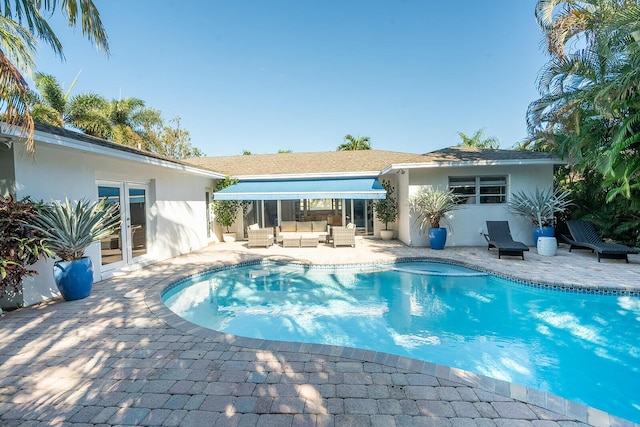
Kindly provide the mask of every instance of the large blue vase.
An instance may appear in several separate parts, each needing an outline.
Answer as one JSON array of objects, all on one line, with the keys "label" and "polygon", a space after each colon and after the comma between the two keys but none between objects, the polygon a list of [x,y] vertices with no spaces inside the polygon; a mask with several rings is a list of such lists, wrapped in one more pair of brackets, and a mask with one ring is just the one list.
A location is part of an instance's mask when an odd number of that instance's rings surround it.
[{"label": "large blue vase", "polygon": [[537,245],[538,239],[540,237],[555,237],[555,230],[553,226],[545,226],[541,228],[534,226],[533,229],[533,236],[534,246]]},{"label": "large blue vase", "polygon": [[431,249],[440,250],[444,249],[446,241],[447,233],[446,228],[429,228],[429,236]]},{"label": "large blue vase", "polygon": [[53,271],[54,279],[59,290],[66,301],[76,300],[86,298],[91,292],[93,281],[93,264],[90,257],[84,257],[80,259],[72,261],[58,261],[54,263]]}]

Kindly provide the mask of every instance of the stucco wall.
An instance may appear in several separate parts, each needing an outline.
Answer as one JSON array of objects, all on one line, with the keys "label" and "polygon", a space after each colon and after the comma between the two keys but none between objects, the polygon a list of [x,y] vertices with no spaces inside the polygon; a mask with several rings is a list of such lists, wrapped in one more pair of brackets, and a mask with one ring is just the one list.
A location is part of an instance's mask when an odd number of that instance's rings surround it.
[{"label": "stucco wall", "polygon": [[[205,190],[213,186],[213,179],[154,165],[56,146],[38,143],[36,159],[19,154],[15,156],[16,197],[30,196],[35,200],[41,199],[45,201],[88,198],[94,200],[98,198],[96,180],[104,180],[118,182],[128,182],[148,185],[147,206],[147,237],[148,253],[139,262],[144,265],[204,247],[207,243]],[[40,274],[25,282],[24,296],[25,304],[32,304],[58,294],[51,272],[53,261],[40,261],[36,267]],[[99,243],[93,243],[85,253],[94,261],[94,279],[99,282],[103,277],[101,266]],[[135,264],[126,268],[136,268]]]},{"label": "stucco wall", "polygon": [[[417,192],[421,185],[429,185],[447,188],[449,176],[473,176],[504,175],[508,177],[507,191],[508,197],[513,193],[523,190],[528,192],[533,191],[536,187],[547,188],[553,186],[553,165],[515,165],[513,166],[492,166],[458,167],[454,168],[446,167],[422,169],[410,169],[404,176],[400,174],[400,181],[406,175],[407,185],[398,185],[402,190],[408,192],[399,198],[401,223],[399,227],[399,237],[405,244],[413,246],[429,246],[428,236],[419,232],[409,211],[409,197]],[[513,238],[529,245],[533,245],[532,226],[526,219],[513,214],[507,209],[506,204],[488,204],[486,205],[464,205],[458,210],[452,212],[446,221],[441,222],[441,226],[448,229],[446,246],[484,246],[486,242],[482,234],[486,229],[486,220],[508,220]]]}]

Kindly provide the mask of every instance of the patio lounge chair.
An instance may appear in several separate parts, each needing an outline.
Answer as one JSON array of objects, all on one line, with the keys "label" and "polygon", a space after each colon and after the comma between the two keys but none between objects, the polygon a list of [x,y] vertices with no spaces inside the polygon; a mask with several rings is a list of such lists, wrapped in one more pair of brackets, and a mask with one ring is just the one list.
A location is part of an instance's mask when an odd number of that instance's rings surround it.
[{"label": "patio lounge chair", "polygon": [[333,243],[334,248],[341,245],[347,245],[355,247],[355,233],[356,229],[355,224],[350,224],[346,227],[339,226],[331,227],[331,232]]},{"label": "patio lounge chair", "polygon": [[260,228],[256,229],[248,228],[247,232],[248,236],[248,248],[259,246],[264,246],[266,249],[274,243],[274,239],[273,230],[270,228]]},{"label": "patio lounge chair", "polygon": [[562,235],[563,240],[570,244],[569,252],[573,249],[589,249],[596,253],[598,261],[602,258],[625,259],[628,264],[628,254],[638,254],[637,250],[622,244],[610,243],[605,243],[597,231],[593,223],[583,220],[570,220],[566,222],[571,236]]},{"label": "patio lounge chair", "polygon": [[488,243],[488,249],[494,248],[498,249],[499,260],[502,255],[515,256],[521,256],[524,261],[524,251],[529,251],[529,247],[523,243],[518,241],[514,241],[511,235],[508,221],[486,221],[487,227],[487,232],[484,236]]}]

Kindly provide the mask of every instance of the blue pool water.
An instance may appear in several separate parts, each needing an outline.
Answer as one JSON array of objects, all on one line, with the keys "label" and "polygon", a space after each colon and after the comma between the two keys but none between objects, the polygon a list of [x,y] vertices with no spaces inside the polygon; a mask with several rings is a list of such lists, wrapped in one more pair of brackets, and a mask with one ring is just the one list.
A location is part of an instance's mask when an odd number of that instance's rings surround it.
[{"label": "blue pool water", "polygon": [[253,338],[338,345],[386,352],[459,368],[549,392],[598,408],[624,418],[640,423],[640,298],[629,296],[611,296],[563,292],[527,286],[461,267],[438,263],[412,262],[377,267],[359,268],[351,267],[313,268],[291,265],[259,264],[216,271],[176,285],[164,293],[163,300],[170,309],[188,321],[214,330]]}]

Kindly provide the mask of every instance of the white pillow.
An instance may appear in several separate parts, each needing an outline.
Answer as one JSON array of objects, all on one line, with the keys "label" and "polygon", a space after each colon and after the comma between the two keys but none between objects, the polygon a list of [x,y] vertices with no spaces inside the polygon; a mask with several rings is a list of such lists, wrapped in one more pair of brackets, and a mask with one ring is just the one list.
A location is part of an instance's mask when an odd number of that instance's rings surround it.
[{"label": "white pillow", "polygon": [[258,223],[257,223],[250,225],[248,228],[248,229],[253,230],[259,230],[259,228],[260,228]]},{"label": "white pillow", "polygon": [[356,225],[353,223],[349,223],[346,228],[348,229],[352,229],[356,228]]}]

